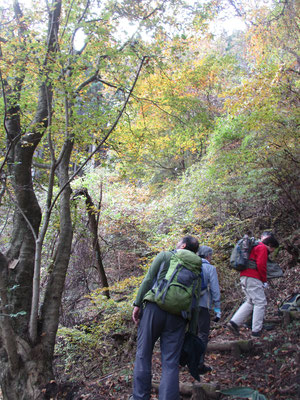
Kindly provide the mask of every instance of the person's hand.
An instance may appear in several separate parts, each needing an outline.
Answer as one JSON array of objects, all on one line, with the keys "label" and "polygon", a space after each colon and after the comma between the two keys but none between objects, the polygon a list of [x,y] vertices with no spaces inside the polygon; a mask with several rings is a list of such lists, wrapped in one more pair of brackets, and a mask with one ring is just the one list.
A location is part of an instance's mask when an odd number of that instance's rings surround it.
[{"label": "person's hand", "polygon": [[132,319],[136,326],[137,324],[138,326],[139,321],[139,317],[140,307],[136,306],[135,306],[132,313]]},{"label": "person's hand", "polygon": [[213,320],[214,322],[218,322],[220,320],[221,316],[221,310],[218,308],[214,308],[214,311],[216,315],[214,319]]}]

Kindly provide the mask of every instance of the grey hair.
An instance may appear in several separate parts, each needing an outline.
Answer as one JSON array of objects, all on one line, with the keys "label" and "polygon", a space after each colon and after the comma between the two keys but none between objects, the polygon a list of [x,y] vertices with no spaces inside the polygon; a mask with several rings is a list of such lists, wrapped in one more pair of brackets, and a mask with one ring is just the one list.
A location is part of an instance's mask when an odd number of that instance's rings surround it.
[{"label": "grey hair", "polygon": [[205,259],[208,257],[211,257],[213,253],[213,249],[211,247],[203,245],[204,246],[200,246],[197,254],[202,258],[206,258]]}]

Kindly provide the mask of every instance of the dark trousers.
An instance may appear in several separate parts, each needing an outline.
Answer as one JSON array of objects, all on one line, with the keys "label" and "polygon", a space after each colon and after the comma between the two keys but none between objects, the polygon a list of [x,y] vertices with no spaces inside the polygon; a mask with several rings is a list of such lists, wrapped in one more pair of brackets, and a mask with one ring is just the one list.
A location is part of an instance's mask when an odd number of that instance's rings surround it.
[{"label": "dark trousers", "polygon": [[205,346],[205,350],[201,356],[200,359],[199,367],[202,367],[204,363],[205,352],[206,350],[209,338],[210,324],[210,313],[209,309],[204,307],[200,307],[199,310],[198,331],[198,335],[203,342]]},{"label": "dark trousers", "polygon": [[151,377],[152,355],[155,342],[160,338],[162,373],[159,390],[159,400],[179,400],[179,360],[185,332],[186,322],[182,317],[173,315],[161,309],[154,303],[148,302],[145,307],[138,329],[137,347],[134,373],[133,396],[134,400],[149,400],[151,395]]}]

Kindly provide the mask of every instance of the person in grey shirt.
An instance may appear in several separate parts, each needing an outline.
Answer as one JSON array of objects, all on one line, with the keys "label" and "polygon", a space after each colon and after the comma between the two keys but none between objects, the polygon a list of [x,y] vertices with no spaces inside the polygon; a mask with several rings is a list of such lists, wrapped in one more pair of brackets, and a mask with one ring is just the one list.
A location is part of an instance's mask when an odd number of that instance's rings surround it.
[{"label": "person in grey shirt", "polygon": [[[211,247],[203,245],[199,247],[198,254],[202,259],[202,290],[199,302],[199,308],[198,335],[204,344],[206,349],[208,343],[211,317],[210,316],[210,310],[214,306],[215,317],[214,321],[216,322],[221,318],[220,297],[220,293],[218,277],[216,268],[211,263],[213,251]],[[205,352],[204,352],[200,359],[199,370],[200,375],[211,371],[212,368],[204,364]]]}]

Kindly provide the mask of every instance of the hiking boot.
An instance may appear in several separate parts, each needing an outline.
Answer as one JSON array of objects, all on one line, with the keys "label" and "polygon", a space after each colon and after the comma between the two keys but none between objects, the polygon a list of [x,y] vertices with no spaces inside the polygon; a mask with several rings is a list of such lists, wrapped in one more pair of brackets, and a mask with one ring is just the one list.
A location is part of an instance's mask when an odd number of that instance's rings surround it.
[{"label": "hiking boot", "polygon": [[262,334],[262,329],[261,331],[257,331],[257,332],[252,331],[252,334],[250,334],[254,337],[260,337]]},{"label": "hiking boot", "polygon": [[227,326],[230,330],[230,331],[236,335],[239,335],[239,329],[238,325],[234,322],[233,321],[229,321],[229,324],[228,322]]},{"label": "hiking boot", "polygon": [[203,364],[203,365],[199,367],[198,371],[200,375],[203,375],[207,373],[212,371],[212,368]]}]

